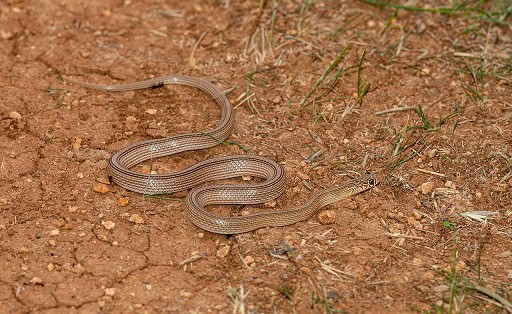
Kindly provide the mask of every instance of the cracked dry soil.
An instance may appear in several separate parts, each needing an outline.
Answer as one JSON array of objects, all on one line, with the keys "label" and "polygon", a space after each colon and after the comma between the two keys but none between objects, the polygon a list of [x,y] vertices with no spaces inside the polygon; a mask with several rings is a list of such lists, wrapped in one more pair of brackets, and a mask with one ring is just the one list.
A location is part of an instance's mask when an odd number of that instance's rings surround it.
[{"label": "cracked dry soil", "polygon": [[[361,1],[261,1],[195,1],[27,1],[9,0],[0,2],[0,313],[174,312],[265,313],[330,313],[336,310],[349,313],[403,313],[447,311],[506,313],[506,303],[463,287],[475,281],[507,300],[511,294],[512,260],[511,245],[512,185],[511,26],[478,19],[376,7]],[[183,74],[206,78],[225,90],[236,109],[237,126],[229,140],[282,163],[288,175],[287,192],[273,203],[247,208],[218,207],[211,210],[228,215],[300,205],[313,190],[329,187],[368,170],[378,173],[380,186],[327,208],[334,211],[334,223],[322,225],[317,217],[291,226],[265,229],[228,238],[200,230],[190,223],[183,211],[182,194],[155,198],[145,197],[108,183],[105,170],[108,158],[116,150],[136,141],[207,129],[217,124],[219,111],[212,100],[196,89],[176,87],[108,94],[66,84],[65,78],[104,84],[134,81],[167,74]],[[135,167],[140,171],[162,173],[184,168],[208,157],[245,153],[236,145],[221,145],[206,151],[188,152]],[[360,76],[371,88],[357,107],[357,66],[365,50]],[[459,215],[474,211],[492,211],[486,224]],[[347,53],[319,85],[312,89],[349,41]],[[413,107],[402,111],[374,114],[396,107]],[[430,128],[416,110],[421,104]],[[305,106],[300,105],[310,90],[314,91]],[[431,7],[444,5],[434,0]]]}]

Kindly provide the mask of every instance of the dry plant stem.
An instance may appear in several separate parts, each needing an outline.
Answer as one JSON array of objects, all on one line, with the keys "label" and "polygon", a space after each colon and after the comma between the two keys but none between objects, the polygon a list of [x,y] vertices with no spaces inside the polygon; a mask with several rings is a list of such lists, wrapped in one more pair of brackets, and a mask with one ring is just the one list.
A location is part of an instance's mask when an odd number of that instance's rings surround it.
[{"label": "dry plant stem", "polygon": [[207,31],[204,31],[194,45],[189,58],[189,64],[192,68],[196,68],[197,66],[195,55],[197,49],[207,33]]},{"label": "dry plant stem", "polygon": [[405,111],[415,110],[417,108],[413,106],[409,106],[407,107],[401,107],[388,109],[381,111],[375,112],[374,115],[379,116],[379,115],[383,115],[393,113]]}]

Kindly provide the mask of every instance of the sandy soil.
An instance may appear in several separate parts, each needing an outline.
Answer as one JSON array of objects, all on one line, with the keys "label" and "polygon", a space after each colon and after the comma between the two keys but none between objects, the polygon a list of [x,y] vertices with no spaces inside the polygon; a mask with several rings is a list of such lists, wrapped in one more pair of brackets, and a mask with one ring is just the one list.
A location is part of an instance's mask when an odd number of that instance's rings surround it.
[{"label": "sandy soil", "polygon": [[[447,14],[396,9],[351,1],[259,1],[6,1],[0,5],[0,312],[25,313],[121,312],[260,313],[502,313],[511,312],[512,280],[512,103],[512,34],[510,1],[492,1],[476,10],[461,10]],[[218,84],[236,107],[237,125],[231,141],[282,163],[288,174],[287,191],[276,202],[275,209],[301,204],[312,191],[333,186],[368,170],[378,174],[380,186],[327,208],[336,214],[334,224],[322,224],[317,217],[286,227],[265,229],[228,238],[202,231],[189,222],[183,210],[182,193],[166,199],[145,197],[106,182],[106,161],[114,151],[136,141],[207,129],[218,122],[219,111],[212,99],[195,89],[175,87],[113,94],[91,91],[65,82],[65,78],[104,84],[128,82],[172,73],[199,76]],[[139,171],[169,172],[210,157],[244,153],[237,145],[219,146],[209,150],[186,153],[138,166]],[[429,8],[444,7],[442,1],[429,1]],[[274,203],[241,210],[266,210]]]}]

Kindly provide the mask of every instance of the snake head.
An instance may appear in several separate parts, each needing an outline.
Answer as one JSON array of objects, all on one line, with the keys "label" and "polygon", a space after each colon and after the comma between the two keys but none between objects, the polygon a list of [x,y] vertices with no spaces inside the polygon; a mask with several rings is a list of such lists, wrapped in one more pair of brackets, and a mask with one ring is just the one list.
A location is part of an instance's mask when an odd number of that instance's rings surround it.
[{"label": "snake head", "polygon": [[359,178],[360,183],[362,187],[361,191],[367,190],[377,185],[379,182],[376,177],[373,173],[367,173]]},{"label": "snake head", "polygon": [[368,183],[369,188],[370,188],[377,185],[379,182],[374,174],[370,173],[369,176],[370,176],[367,183]]}]

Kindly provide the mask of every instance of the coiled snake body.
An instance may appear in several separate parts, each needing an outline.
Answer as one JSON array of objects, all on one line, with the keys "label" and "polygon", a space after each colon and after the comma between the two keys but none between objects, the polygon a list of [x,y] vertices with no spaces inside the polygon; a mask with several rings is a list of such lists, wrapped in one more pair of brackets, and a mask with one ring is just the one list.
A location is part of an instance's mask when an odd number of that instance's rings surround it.
[{"label": "coiled snake body", "polygon": [[[210,232],[222,234],[235,234],[247,232],[265,227],[289,225],[309,218],[322,207],[371,188],[377,182],[371,173],[353,179],[342,185],[315,193],[300,207],[285,210],[265,212],[235,217],[223,217],[208,212],[204,207],[214,204],[256,204],[277,198],[283,193],[285,181],[282,167],[272,160],[254,155],[240,155],[208,159],[180,171],[164,174],[143,174],[132,171],[130,168],[146,160],[176,154],[181,152],[209,148],[219,144],[229,136],[234,126],[234,117],[233,108],[224,94],[214,85],[203,79],[185,76],[166,76],[127,84],[115,85],[99,85],[70,81],[83,87],[110,92],[116,92],[159,87],[169,84],[179,84],[197,88],[211,95],[221,108],[221,120],[216,128],[202,133],[184,134],[166,138],[141,141],[130,145],[114,153],[108,164],[108,172],[114,182],[126,189],[145,194],[171,193],[191,189],[186,198],[186,211],[191,221],[197,226]],[[215,185],[207,185],[203,183],[247,175],[265,179],[261,183],[238,185],[219,184]]]}]

